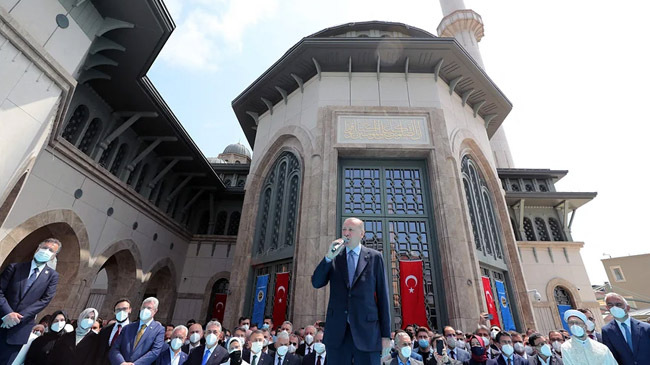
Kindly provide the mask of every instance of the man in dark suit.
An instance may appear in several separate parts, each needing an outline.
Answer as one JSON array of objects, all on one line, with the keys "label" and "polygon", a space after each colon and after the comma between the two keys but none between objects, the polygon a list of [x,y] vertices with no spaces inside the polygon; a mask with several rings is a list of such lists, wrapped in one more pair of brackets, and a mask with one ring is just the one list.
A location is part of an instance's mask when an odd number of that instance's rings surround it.
[{"label": "man in dark suit", "polygon": [[304,330],[304,343],[299,346],[296,353],[300,356],[304,356],[313,352],[314,338],[317,332],[315,326],[311,325],[307,325]]},{"label": "man in dark suit", "polygon": [[197,348],[205,342],[203,336],[203,329],[200,323],[195,323],[190,325],[189,330],[189,343],[182,346],[182,351],[189,355],[193,350]]},{"label": "man in dark suit", "polygon": [[386,356],[382,359],[382,365],[399,365],[403,364],[418,365],[424,365],[423,361],[420,359],[416,359],[412,357],[412,350],[413,344],[410,336],[407,332],[403,331],[398,331],[395,335],[395,345],[394,349],[396,353],[396,357]]},{"label": "man in dark suit", "polygon": [[198,347],[191,352],[185,365],[218,365],[228,360],[229,356],[228,351],[223,347],[218,345],[218,340],[220,337],[222,330],[220,322],[213,320],[206,325],[205,336],[205,344]]},{"label": "man in dark suit", "polygon": [[553,353],[550,345],[546,344],[546,339],[540,333],[534,333],[529,336],[528,341],[529,345],[535,350],[535,354],[529,356],[527,360],[528,360],[530,365],[542,365],[546,364],[551,365],[563,365],[563,361],[558,355]]},{"label": "man in dark suit", "polygon": [[108,356],[111,345],[115,343],[125,326],[130,323],[129,317],[131,313],[131,304],[129,299],[125,298],[121,298],[116,303],[114,307],[116,322],[105,327],[99,332],[98,353],[99,358],[97,362],[106,365],[110,364]]},{"label": "man in dark suit", "polygon": [[391,328],[388,292],[383,256],[378,251],[361,246],[361,241],[365,233],[363,220],[355,218],[349,218],[344,221],[342,230],[343,238],[335,240],[329,247],[326,255],[316,268],[312,276],[312,285],[316,288],[321,288],[330,283],[330,291],[324,342],[329,352],[330,362],[336,364],[350,364],[353,358],[355,365],[379,365],[382,351],[387,354],[390,350],[390,334]]},{"label": "man in dark suit", "polygon": [[509,333],[501,331],[496,334],[495,340],[496,345],[502,353],[499,356],[493,359],[488,359],[487,365],[528,365],[529,361],[520,356],[515,353],[514,350],[512,339]]},{"label": "man in dark suit", "polygon": [[250,344],[250,349],[246,348],[242,351],[242,359],[247,362],[251,365],[273,365],[273,357],[263,352],[262,350],[264,346],[264,336],[262,330],[256,330],[251,333],[249,340]]},{"label": "man in dark suit", "polygon": [[602,328],[602,341],[610,350],[619,364],[623,365],[650,364],[650,324],[642,322],[630,317],[628,313],[630,308],[625,298],[618,294],[614,293],[610,293],[605,296],[605,301],[614,319]]},{"label": "man in dark suit", "polygon": [[0,364],[11,363],[22,347],[27,341],[34,325],[35,316],[47,306],[55,295],[59,274],[51,267],[46,264],[55,257],[62,247],[61,242],[53,238],[49,238],[39,244],[32,261],[23,263],[12,263],[7,266],[0,276],[0,316],[2,320],[0,327]]},{"label": "man in dark suit", "polygon": [[273,356],[274,357],[273,364],[278,365],[278,364],[285,365],[301,365],[301,360],[297,355],[289,353],[289,334],[285,331],[281,331],[277,336],[276,346],[276,350]]},{"label": "man in dark suit", "polygon": [[314,346],[314,351],[304,356],[302,361],[302,365],[327,365],[328,362],[327,358],[326,347],[322,342],[323,336],[323,331],[318,331],[314,337],[313,348]]},{"label": "man in dark suit", "polygon": [[126,325],[109,351],[109,358],[112,365],[124,365],[125,363],[150,364],[154,362],[158,357],[163,349],[165,328],[158,322],[153,319],[157,312],[159,303],[158,299],[154,297],[149,297],[143,301],[139,315],[139,321]]},{"label": "man in dark suit", "polygon": [[590,309],[586,308],[579,308],[577,310],[584,314],[590,322],[587,323],[588,328],[587,329],[588,337],[593,340],[602,343],[602,337],[601,333],[597,332],[595,329],[595,318],[593,314]]},{"label": "man in dark suit", "polygon": [[188,355],[180,350],[188,334],[188,328],[182,325],[179,325],[172,330],[169,344],[165,344],[161,353],[154,363],[154,365],[171,365],[177,358],[178,360],[177,365],[182,365],[188,360]]},{"label": "man in dark suit", "polygon": [[456,338],[456,331],[452,326],[447,326],[443,328],[443,333],[445,338],[445,342],[447,346],[448,352],[449,357],[453,359],[458,360],[461,362],[469,361],[471,357],[470,353],[467,351],[458,347],[457,344],[458,342]]}]

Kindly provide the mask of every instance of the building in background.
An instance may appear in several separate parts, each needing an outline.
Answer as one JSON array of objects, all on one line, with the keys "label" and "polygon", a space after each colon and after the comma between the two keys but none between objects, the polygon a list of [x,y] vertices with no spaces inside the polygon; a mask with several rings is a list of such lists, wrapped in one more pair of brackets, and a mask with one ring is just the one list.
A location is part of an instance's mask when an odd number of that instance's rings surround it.
[{"label": "building in background", "polygon": [[609,281],[605,286],[607,292],[615,292],[625,297],[632,309],[631,315],[637,319],[644,320],[650,318],[650,287],[647,282],[649,277],[648,272],[650,265],[650,254],[642,254],[602,259],[603,266],[607,274]]}]

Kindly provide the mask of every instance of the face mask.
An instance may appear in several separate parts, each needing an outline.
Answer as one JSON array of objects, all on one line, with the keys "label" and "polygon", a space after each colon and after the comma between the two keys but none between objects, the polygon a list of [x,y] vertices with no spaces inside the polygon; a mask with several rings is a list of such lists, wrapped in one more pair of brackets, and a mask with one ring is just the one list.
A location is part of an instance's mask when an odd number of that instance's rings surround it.
[{"label": "face mask", "polygon": [[405,346],[400,349],[400,350],[402,357],[407,359],[410,357],[412,350],[410,346]]},{"label": "face mask", "polygon": [[555,352],[560,353],[561,351],[561,345],[562,345],[560,341],[555,341],[552,343],[552,347]]},{"label": "face mask", "polygon": [[262,329],[269,329],[269,324],[264,323],[262,327]]},{"label": "face mask", "polygon": [[171,340],[170,346],[172,349],[172,350],[176,351],[181,348],[182,344],[183,346],[183,341],[179,338],[175,338]]},{"label": "face mask", "polygon": [[587,324],[587,331],[592,332],[595,330],[595,325],[592,321],[588,320],[586,324]]},{"label": "face mask", "polygon": [[580,326],[576,325],[572,325],[570,328],[571,332],[574,336],[579,338],[584,336],[585,332],[583,328]]},{"label": "face mask", "polygon": [[450,349],[454,349],[457,345],[457,341],[455,337],[447,337],[446,340],[447,345]]},{"label": "face mask", "polygon": [[311,345],[313,341],[313,336],[309,334],[305,336],[305,342],[309,345]]},{"label": "face mask", "polygon": [[289,353],[295,353],[296,349],[296,345],[295,347],[292,343],[292,345],[289,345],[288,349]]},{"label": "face mask", "polygon": [[251,351],[256,354],[260,352],[261,351],[263,347],[263,343],[258,341],[251,343]]},{"label": "face mask", "polygon": [[525,348],[525,352],[528,356],[532,356],[534,351],[534,350],[531,346],[527,345],[525,345],[524,350]]},{"label": "face mask", "polygon": [[52,331],[57,333],[61,331],[65,325],[66,324],[65,321],[58,321],[52,323],[51,328]]},{"label": "face mask", "polygon": [[514,350],[519,354],[523,354],[525,351],[524,345],[522,343],[518,342],[517,342],[515,343],[514,344]]},{"label": "face mask", "polygon": [[242,325],[241,328],[245,330],[243,331],[247,331],[249,329],[249,325],[245,324],[246,325]]},{"label": "face mask", "polygon": [[217,341],[217,337],[215,334],[211,333],[205,337],[206,343],[209,347],[212,347]]},{"label": "face mask", "polygon": [[70,332],[74,331],[74,327],[70,324],[69,323],[64,326],[64,330],[66,333],[70,333]]},{"label": "face mask", "polygon": [[35,331],[34,333],[35,335],[40,337],[42,334],[40,331]]},{"label": "face mask", "polygon": [[234,349],[233,351],[232,349],[229,355],[230,361],[231,364],[236,363],[240,363],[242,356],[241,350],[237,349]]},{"label": "face mask", "polygon": [[196,343],[200,341],[201,335],[198,333],[194,333],[190,335],[190,343]]},{"label": "face mask", "polygon": [[541,346],[540,351],[541,355],[545,356],[546,357],[550,357],[552,354],[550,346],[547,344],[543,344],[545,345]]},{"label": "face mask", "polygon": [[615,319],[623,319],[626,315],[625,310],[621,308],[617,307],[612,307],[610,310],[610,312]]},{"label": "face mask", "polygon": [[93,320],[95,319],[85,318],[79,324],[81,328],[85,330],[91,328],[95,321]]},{"label": "face mask", "polygon": [[140,320],[141,320],[144,322],[148,321],[151,317],[152,316],[152,312],[147,308],[142,308],[139,315]]},{"label": "face mask", "polygon": [[277,348],[277,352],[279,356],[285,356],[288,351],[288,346],[284,346],[284,345]]},{"label": "face mask", "polygon": [[424,348],[428,348],[429,344],[427,340],[425,339],[419,339],[418,342],[419,347]]},{"label": "face mask", "polygon": [[117,322],[123,322],[127,319],[128,315],[129,314],[125,311],[119,311],[115,314]]},{"label": "face mask", "polygon": [[394,347],[395,343],[394,344],[394,340],[391,340],[390,342],[391,348]]},{"label": "face mask", "polygon": [[485,354],[485,348],[481,347],[472,347],[471,350],[472,354],[476,355],[477,356],[481,356]]},{"label": "face mask", "polygon": [[315,349],[316,353],[321,354],[324,352],[325,352],[325,345],[323,343],[319,342],[314,344],[314,351]]},{"label": "face mask", "polygon": [[95,334],[99,334],[99,329],[94,329],[91,331],[95,333]]},{"label": "face mask", "polygon": [[34,256],[34,260],[38,263],[46,263],[52,258],[53,254],[49,249],[40,248],[42,249],[38,249]]},{"label": "face mask", "polygon": [[465,349],[466,347],[466,342],[463,340],[457,340],[456,345],[458,347],[462,349]]},{"label": "face mask", "polygon": [[513,354],[514,350],[513,346],[508,344],[504,345],[501,348],[502,353],[507,357],[511,356]]},{"label": "face mask", "polygon": [[482,337],[484,343],[486,347],[489,346],[490,343],[490,339],[487,337]]},{"label": "face mask", "polygon": [[492,339],[496,339],[496,335],[500,332],[497,330],[492,330],[491,333],[491,337]]},{"label": "face mask", "polygon": [[269,341],[266,339],[264,339],[263,346],[263,347],[267,347],[269,345]]}]

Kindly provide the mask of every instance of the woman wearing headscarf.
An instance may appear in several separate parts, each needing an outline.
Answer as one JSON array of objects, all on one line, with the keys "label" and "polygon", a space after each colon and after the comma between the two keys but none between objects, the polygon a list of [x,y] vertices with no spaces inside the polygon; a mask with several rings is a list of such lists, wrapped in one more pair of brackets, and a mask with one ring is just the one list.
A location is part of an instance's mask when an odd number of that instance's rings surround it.
[{"label": "woman wearing headscarf", "polygon": [[250,364],[242,359],[242,355],[243,345],[240,338],[236,337],[233,337],[228,340],[226,348],[227,348],[229,355],[229,359],[221,364],[229,365],[248,365]]},{"label": "woman wearing headscarf", "polygon": [[73,365],[94,364],[98,363],[97,354],[98,335],[90,329],[98,316],[97,310],[93,308],[88,308],[80,313],[77,323],[78,327],[72,332],[63,334],[55,344],[53,349],[50,353],[48,360],[48,364],[57,365]]},{"label": "woman wearing headscarf", "polygon": [[468,363],[470,365],[486,365],[488,358],[486,351],[486,345],[482,337],[474,335],[469,340],[471,358]]},{"label": "woman wearing headscarf", "polygon": [[34,365],[47,364],[47,359],[49,354],[52,350],[56,341],[65,333],[63,329],[67,322],[67,318],[66,313],[60,310],[55,312],[50,316],[48,324],[48,331],[44,334],[33,341],[26,356],[24,364],[27,365]]}]

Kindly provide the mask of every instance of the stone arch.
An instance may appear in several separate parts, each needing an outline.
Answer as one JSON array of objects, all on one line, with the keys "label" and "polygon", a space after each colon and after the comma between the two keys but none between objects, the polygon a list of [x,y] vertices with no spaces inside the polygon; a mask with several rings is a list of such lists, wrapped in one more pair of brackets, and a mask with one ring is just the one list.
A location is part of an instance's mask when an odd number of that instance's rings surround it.
[{"label": "stone arch", "polygon": [[15,202],[23,186],[27,176],[28,172],[26,171],[21,175],[15,183],[12,189],[8,193],[5,199],[0,205],[0,227],[4,222]]},{"label": "stone arch", "polygon": [[554,291],[557,286],[561,287],[568,291],[572,298],[573,305],[577,308],[582,308],[583,306],[582,302],[579,295],[578,288],[568,280],[561,278],[557,277],[552,279],[547,283],[545,292],[547,300],[551,308],[551,312],[555,323],[556,328],[563,328],[562,321],[560,315],[559,310],[555,301]]},{"label": "stone arch", "polygon": [[[156,319],[163,323],[169,323],[172,318],[177,295],[176,283],[177,275],[174,263],[169,257],[165,257],[154,264],[145,276],[145,280],[142,287],[139,297],[143,300],[148,297],[155,296],[160,301]],[[133,305],[138,309],[141,301]]]},{"label": "stone arch", "polygon": [[0,261],[2,265],[1,269],[12,262],[23,262],[31,260],[34,252],[39,243],[45,239],[51,237],[59,239],[63,246],[55,261],[49,265],[56,266],[59,278],[56,294],[48,307],[43,310],[48,313],[52,308],[65,309],[70,313],[77,313],[77,304],[80,299],[80,292],[84,285],[84,278],[83,272],[88,268],[89,256],[89,243],[88,234],[82,221],[76,213],[71,210],[60,209],[43,212],[30,218],[10,231],[0,242]]},{"label": "stone arch", "polygon": [[[204,296],[201,308],[201,315],[208,319],[211,313],[211,309],[213,301],[212,294],[212,290],[217,281],[221,279],[226,279],[230,280],[230,272],[225,271],[221,271],[212,276],[206,285],[204,292]],[[228,303],[226,301],[226,307],[228,307]]]},{"label": "stone arch", "polygon": [[[127,239],[112,243],[104,252],[97,256],[91,268],[89,277],[94,277],[93,282],[90,282],[88,297],[88,303],[93,302],[102,318],[113,318],[113,305],[118,299],[126,297],[135,305],[138,299],[137,292],[143,280],[142,262],[141,255],[137,246],[134,241]],[[107,275],[106,289],[104,293],[96,292],[92,288],[94,280],[99,276],[103,269]]]}]

